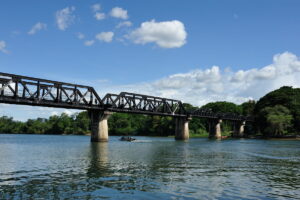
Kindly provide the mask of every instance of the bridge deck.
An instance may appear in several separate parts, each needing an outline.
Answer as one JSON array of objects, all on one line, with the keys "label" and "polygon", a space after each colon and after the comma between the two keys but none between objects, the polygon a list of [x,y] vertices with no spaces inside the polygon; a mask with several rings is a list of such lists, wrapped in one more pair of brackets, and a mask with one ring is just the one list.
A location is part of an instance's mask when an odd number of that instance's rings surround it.
[{"label": "bridge deck", "polygon": [[209,110],[201,109],[190,112],[186,111],[182,102],[178,100],[164,98],[139,94],[123,92],[119,94],[106,94],[102,99],[98,94],[93,87],[55,81],[5,73],[0,73],[0,103],[14,104],[36,106],[51,107],[75,109],[88,110],[105,110],[113,112],[117,112],[141,114],[180,117],[195,117],[217,119],[219,118],[236,121],[246,120],[250,121],[251,119],[246,117],[229,113],[214,113]]}]

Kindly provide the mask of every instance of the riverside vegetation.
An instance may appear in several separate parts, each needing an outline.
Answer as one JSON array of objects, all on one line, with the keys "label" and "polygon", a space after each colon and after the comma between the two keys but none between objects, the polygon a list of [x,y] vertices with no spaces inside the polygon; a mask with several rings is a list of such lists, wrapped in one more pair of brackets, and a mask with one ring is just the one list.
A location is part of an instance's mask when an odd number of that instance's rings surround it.
[{"label": "riverside vegetation", "polygon": [[[255,117],[255,121],[252,125],[247,127],[248,134],[255,136],[259,135],[265,137],[276,137],[295,136],[300,133],[300,88],[295,88],[284,86],[277,90],[271,92],[261,98],[258,102],[252,101],[246,102],[240,105],[228,102],[220,102],[208,103],[200,108],[209,108],[214,112],[220,112],[224,113],[228,112]],[[16,121],[12,118],[6,116],[0,117],[0,132],[5,133],[47,134],[77,134],[81,135],[90,133],[90,122],[87,111],[84,111],[70,116],[64,113],[59,116],[55,115],[51,116],[47,119],[40,118],[34,119],[30,119],[25,122]],[[119,113],[114,113],[109,119],[109,128],[110,135],[138,135],[161,136],[169,136],[174,134],[174,122],[172,117],[150,116],[142,115]],[[191,137],[208,137],[208,119],[193,118],[189,125]],[[232,127],[231,122],[224,121],[222,125],[222,135],[231,135]],[[188,104],[184,104],[187,111],[199,108]]]}]

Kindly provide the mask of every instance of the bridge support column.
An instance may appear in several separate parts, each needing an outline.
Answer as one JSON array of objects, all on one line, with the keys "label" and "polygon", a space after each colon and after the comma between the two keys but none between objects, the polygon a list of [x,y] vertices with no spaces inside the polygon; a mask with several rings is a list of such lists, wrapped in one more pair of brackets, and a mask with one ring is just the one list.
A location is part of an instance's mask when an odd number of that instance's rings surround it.
[{"label": "bridge support column", "polygon": [[108,125],[107,121],[111,114],[112,114],[111,112],[103,111],[91,110],[93,111],[89,111],[90,118],[91,122],[91,142],[107,142],[108,140]]},{"label": "bridge support column", "polygon": [[245,129],[246,122],[245,121],[241,121],[238,125],[237,127],[236,134],[238,137],[244,137]]},{"label": "bridge support column", "polygon": [[221,131],[221,127],[222,119],[217,119],[219,120],[213,120],[209,123],[211,123],[210,126],[210,133],[209,137],[211,138],[220,139],[222,138]]},{"label": "bridge support column", "polygon": [[191,119],[192,118],[180,117],[176,117],[175,120],[175,140],[188,140],[189,138],[189,122]]}]

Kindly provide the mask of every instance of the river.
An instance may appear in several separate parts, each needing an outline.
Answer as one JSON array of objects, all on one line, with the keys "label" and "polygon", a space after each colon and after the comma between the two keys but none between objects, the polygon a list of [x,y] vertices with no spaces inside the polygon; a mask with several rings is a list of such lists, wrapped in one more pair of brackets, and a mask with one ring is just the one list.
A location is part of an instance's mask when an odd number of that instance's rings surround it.
[{"label": "river", "polygon": [[90,136],[20,135],[0,134],[0,199],[141,199],[250,199],[300,199],[300,141],[260,140],[243,139],[237,140],[230,139],[221,141],[198,138],[191,139],[187,142],[176,141],[172,138],[150,137],[138,137],[136,142],[126,142],[118,141],[119,137],[110,137],[109,143],[90,143]]}]

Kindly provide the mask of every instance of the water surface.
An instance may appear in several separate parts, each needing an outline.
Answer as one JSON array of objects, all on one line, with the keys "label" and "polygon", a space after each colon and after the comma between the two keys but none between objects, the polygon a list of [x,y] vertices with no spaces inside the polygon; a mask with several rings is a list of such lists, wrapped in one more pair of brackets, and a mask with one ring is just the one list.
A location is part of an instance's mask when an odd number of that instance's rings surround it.
[{"label": "water surface", "polygon": [[172,138],[137,137],[137,142],[122,142],[117,139],[120,137],[110,137],[110,143],[90,143],[88,136],[21,135],[10,135],[0,134],[0,199],[141,199],[276,199],[300,199],[300,141],[256,140],[229,140],[217,141],[205,139],[191,139],[187,142],[176,141]]}]

